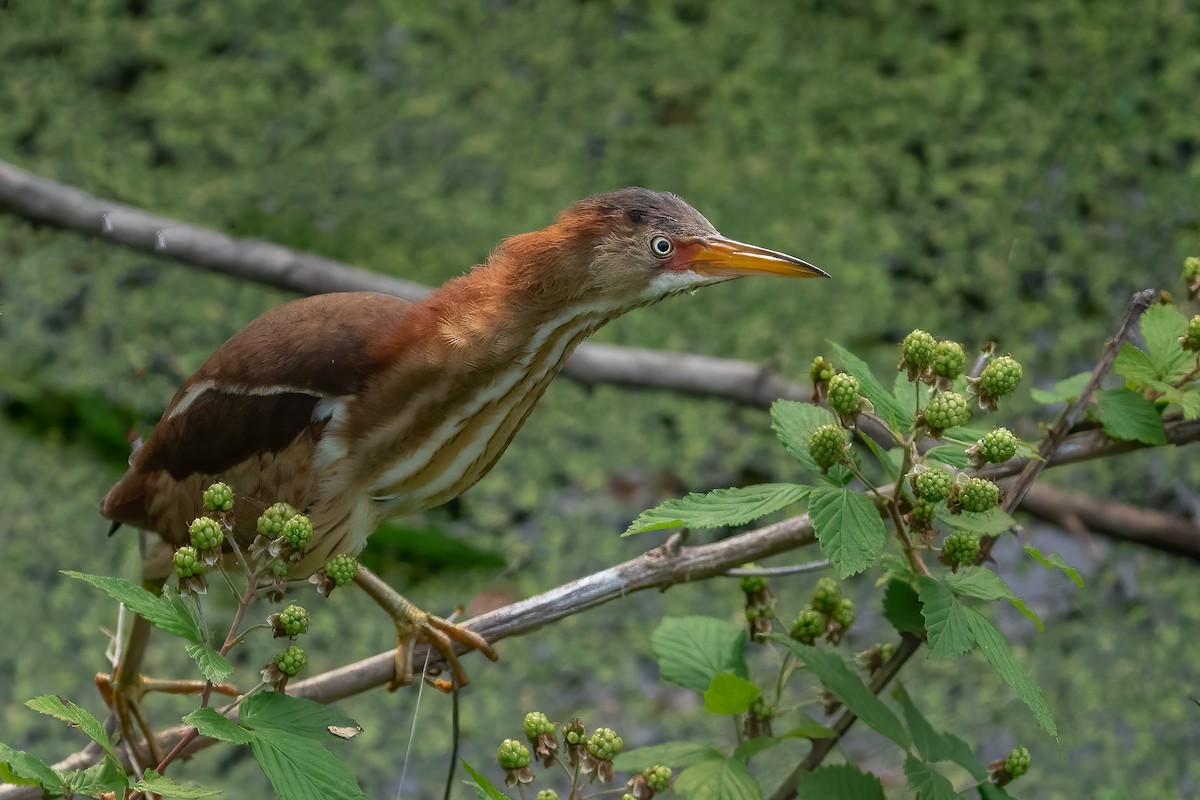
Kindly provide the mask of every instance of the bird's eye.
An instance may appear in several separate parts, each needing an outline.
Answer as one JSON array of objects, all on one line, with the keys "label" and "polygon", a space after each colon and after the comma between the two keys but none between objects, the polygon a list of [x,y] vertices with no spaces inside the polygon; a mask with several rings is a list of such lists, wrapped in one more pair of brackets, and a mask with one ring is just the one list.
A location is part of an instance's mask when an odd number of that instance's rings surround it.
[{"label": "bird's eye", "polygon": [[651,249],[655,257],[664,258],[670,255],[674,250],[674,245],[667,237],[659,235],[652,238],[650,244]]}]

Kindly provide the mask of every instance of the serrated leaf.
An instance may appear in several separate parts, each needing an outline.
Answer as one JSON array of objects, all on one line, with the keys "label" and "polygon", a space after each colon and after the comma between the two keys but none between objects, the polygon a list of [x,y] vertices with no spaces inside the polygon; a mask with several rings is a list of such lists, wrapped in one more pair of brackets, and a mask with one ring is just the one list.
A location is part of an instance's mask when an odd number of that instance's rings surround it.
[{"label": "serrated leaf", "polygon": [[918,594],[911,584],[897,579],[890,579],[885,588],[883,599],[883,615],[898,632],[913,634],[920,637],[925,637],[925,623]]},{"label": "serrated leaf", "polygon": [[674,768],[686,767],[704,760],[725,758],[723,754],[710,745],[694,742],[672,742],[663,744],[644,747],[621,753],[613,761],[615,770],[623,772],[639,772],[648,767],[659,764]]},{"label": "serrated leaf", "polygon": [[851,490],[826,487],[814,487],[809,498],[809,514],[823,554],[836,568],[841,579],[861,572],[874,565],[881,553],[886,540],[886,531],[874,503],[867,497]]},{"label": "serrated leaf", "polygon": [[1153,446],[1165,445],[1167,442],[1161,417],[1154,403],[1141,394],[1126,388],[1102,390],[1096,393],[1096,399],[1099,405],[1101,421],[1105,431],[1110,437],[1128,441],[1136,441]]},{"label": "serrated leaf", "polygon": [[27,707],[65,722],[78,729],[102,747],[107,754],[115,760],[119,760],[111,740],[96,717],[86,710],[63,698],[53,695],[42,695],[26,702]]},{"label": "serrated leaf", "polygon": [[196,728],[201,735],[221,741],[237,745],[249,744],[254,737],[253,733],[232,720],[226,718],[211,707],[203,707],[183,716],[183,722]]},{"label": "serrated leaf", "polygon": [[692,493],[683,498],[669,500],[641,514],[622,535],[626,536],[637,533],[674,527],[707,528],[741,525],[804,499],[811,487],[795,484],[777,483],[714,490],[707,493]]},{"label": "serrated leaf", "polygon": [[904,770],[908,786],[920,800],[958,800],[958,796],[949,780],[928,765],[910,756],[905,761]]},{"label": "serrated leaf", "polygon": [[1007,641],[993,623],[977,610],[965,607],[966,623],[977,648],[982,652],[999,676],[1015,690],[1019,698],[1030,708],[1038,722],[1049,734],[1057,739],[1057,729],[1051,711],[1041,690],[1015,658]]},{"label": "serrated leaf", "polygon": [[673,787],[676,793],[692,800],[762,800],[762,790],[758,783],[748,771],[745,763],[733,758],[722,758],[702,761],[683,770],[675,780]]},{"label": "serrated leaf", "polygon": [[900,400],[880,383],[867,364],[848,350],[832,340],[831,345],[834,349],[846,372],[858,379],[862,393],[873,405],[877,414],[885,420],[894,430],[909,430],[912,426],[913,420],[910,405]]},{"label": "serrated leaf", "polygon": [[970,460],[966,453],[965,447],[958,445],[942,445],[931,449],[925,454],[926,458],[958,469],[966,468],[970,464]]},{"label": "serrated leaf", "polygon": [[360,788],[354,775],[342,760],[311,739],[273,729],[258,732],[250,744],[251,752],[271,784],[279,800],[365,800],[366,796]]},{"label": "serrated leaf", "polygon": [[1037,547],[1027,544],[1024,548],[1026,552],[1038,562],[1047,568],[1060,570],[1075,583],[1078,588],[1083,588],[1084,582],[1077,570],[1068,564],[1062,556],[1055,552],[1045,556]]},{"label": "serrated leaf", "polygon": [[710,713],[718,715],[730,715],[743,713],[749,709],[751,705],[761,694],[761,689],[750,681],[731,673],[719,673],[713,677],[703,695],[705,708]]},{"label": "serrated leaf", "polygon": [[935,508],[935,518],[953,528],[983,535],[998,535],[1007,531],[1017,524],[1015,520],[1001,508],[995,507],[985,512],[970,512],[964,511],[958,514],[952,513],[944,503],[939,503]]},{"label": "serrated leaf", "polygon": [[726,672],[745,678],[747,673],[743,654],[747,637],[746,629],[712,617],[693,616],[689,617],[667,617],[662,620],[651,636],[652,653],[658,663],[662,679],[702,694],[706,691],[715,675]]},{"label": "serrated leaf", "polygon": [[779,744],[783,739],[782,737],[766,736],[759,736],[742,741],[735,749],[731,757],[747,764],[751,758]]},{"label": "serrated leaf", "polygon": [[798,800],[884,800],[883,787],[878,777],[872,774],[863,772],[851,764],[842,764],[820,767],[808,773],[802,774],[798,781],[797,790]]},{"label": "serrated leaf", "polygon": [[8,769],[3,778],[5,782],[26,785],[39,785],[52,794],[62,794],[65,783],[60,775],[42,760],[23,751],[17,750],[0,742],[0,765]]},{"label": "serrated leaf", "polygon": [[770,411],[773,429],[787,451],[810,472],[820,476],[822,472],[808,452],[808,440],[814,430],[822,425],[836,423],[836,418],[828,409],[809,403],[785,400],[778,400],[772,404]]},{"label": "serrated leaf", "polygon": [[813,646],[802,644],[777,634],[770,634],[769,638],[791,649],[829,692],[860,718],[867,725],[895,742],[901,747],[907,749],[910,741],[907,731],[892,711],[866,686],[858,675],[852,671],[839,655]]},{"label": "serrated leaf", "polygon": [[1146,345],[1146,354],[1165,380],[1170,382],[1182,375],[1192,360],[1192,356],[1182,349],[1179,339],[1184,332],[1188,323],[1187,318],[1172,305],[1152,305],[1141,317],[1141,333]]},{"label": "serrated leaf", "polygon": [[73,773],[69,777],[70,791],[77,796],[96,797],[107,792],[112,793],[118,797],[124,797],[129,784],[128,778],[123,768],[110,758],[104,759],[85,770]]},{"label": "serrated leaf", "polygon": [[330,741],[329,727],[357,727],[357,723],[351,718],[334,708],[308,699],[274,692],[254,694],[243,702],[240,711],[241,724],[253,731],[275,730],[311,739],[319,743]]},{"label": "serrated leaf", "polygon": [[900,706],[915,747],[923,760],[931,762],[951,759],[951,751],[943,735],[935,729],[916,707],[902,685],[898,683],[891,694]]},{"label": "serrated leaf", "polygon": [[188,644],[185,648],[188,654],[196,662],[205,678],[214,684],[219,684],[229,679],[234,671],[233,666],[222,656],[216,651],[204,645],[198,644]]},{"label": "serrated leaf", "polygon": [[972,640],[965,615],[966,609],[946,584],[930,577],[922,576],[918,578],[918,587],[931,655],[937,658],[953,658],[966,652],[971,648]]},{"label": "serrated leaf", "polygon": [[800,714],[801,720],[800,724],[783,733],[775,738],[794,738],[817,739],[834,737],[835,733],[832,729],[805,714]]},{"label": "serrated leaf", "polygon": [[1117,374],[1136,385],[1142,385],[1162,380],[1163,376],[1147,354],[1127,341],[1122,346],[1113,365],[1113,371]]},{"label": "serrated leaf", "polygon": [[464,760],[459,760],[465,770],[471,777],[477,790],[477,797],[483,800],[510,800],[510,798],[502,792],[487,778],[476,770]]},{"label": "serrated leaf", "polygon": [[1182,409],[1185,420],[1192,420],[1200,418],[1200,392],[1192,388],[1181,393],[1181,397],[1179,403]]},{"label": "serrated leaf", "polygon": [[989,601],[1002,599],[1008,601],[1032,622],[1039,632],[1044,631],[1044,625],[1037,614],[1026,606],[1023,600],[1015,595],[1001,576],[986,567],[977,566],[960,568],[958,572],[947,575],[946,582],[955,594]]},{"label": "serrated leaf", "polygon": [[194,612],[180,597],[168,594],[157,596],[130,581],[114,577],[93,575],[72,571],[62,571],[64,575],[81,580],[99,589],[113,599],[124,604],[127,608],[145,619],[155,627],[171,635],[179,637],[195,644],[205,644],[206,637],[197,622]]},{"label": "serrated leaf", "polygon": [[149,768],[143,778],[132,785],[132,789],[144,792],[152,792],[161,796],[186,800],[213,796],[222,794],[220,790],[200,787],[187,787],[183,786]]},{"label": "serrated leaf", "polygon": [[1083,391],[1091,377],[1091,372],[1082,372],[1056,382],[1050,391],[1033,388],[1029,392],[1036,403],[1043,404],[1054,404],[1060,402],[1072,400],[1078,397]]}]

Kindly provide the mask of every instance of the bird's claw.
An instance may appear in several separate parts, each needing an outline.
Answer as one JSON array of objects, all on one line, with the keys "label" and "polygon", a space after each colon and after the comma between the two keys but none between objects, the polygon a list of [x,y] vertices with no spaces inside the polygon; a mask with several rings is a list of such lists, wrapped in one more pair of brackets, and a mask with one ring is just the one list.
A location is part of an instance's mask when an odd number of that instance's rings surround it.
[{"label": "bird's claw", "polygon": [[480,652],[492,661],[498,660],[498,656],[492,647],[480,634],[463,626],[424,612],[414,610],[409,620],[396,620],[397,638],[397,647],[394,654],[394,676],[388,688],[392,690],[411,683],[414,675],[413,656],[414,644],[419,641],[426,643],[442,656],[450,668],[455,682],[451,685],[443,681],[432,681],[432,685],[444,691],[450,691],[456,686],[462,688],[470,682],[458,658],[455,648],[455,642]]}]

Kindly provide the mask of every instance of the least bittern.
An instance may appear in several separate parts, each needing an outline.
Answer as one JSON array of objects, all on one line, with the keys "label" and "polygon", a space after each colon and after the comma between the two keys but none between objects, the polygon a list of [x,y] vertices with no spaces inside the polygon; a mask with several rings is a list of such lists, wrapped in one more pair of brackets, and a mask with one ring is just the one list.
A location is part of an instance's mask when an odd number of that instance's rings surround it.
[{"label": "least bittern", "polygon": [[[180,387],[153,432],[132,457],[129,471],[105,496],[100,510],[106,518],[156,532],[172,548],[185,543],[189,521],[201,513],[202,489],[219,479],[236,492],[234,536],[244,547],[254,538],[256,517],[271,503],[284,500],[309,515],[316,532],[301,560],[291,563],[292,577],[308,577],[336,553],[359,553],[381,520],[444,504],[473,485],[494,465],[573,349],[593,331],[624,312],[687,290],[748,275],[825,276],[820,269],[792,256],[723,238],[703,216],[676,195],[633,188],[592,196],[566,209],[550,227],[504,240],[484,263],[414,304],[386,295],[359,292],[313,296],[267,311],[227,341]],[[397,630],[396,681],[412,679],[411,643],[425,639],[445,656],[459,685],[467,683],[454,651],[455,640],[496,657],[480,635],[415,608],[362,566],[356,581],[393,616]],[[126,651],[139,659],[140,641]]]}]

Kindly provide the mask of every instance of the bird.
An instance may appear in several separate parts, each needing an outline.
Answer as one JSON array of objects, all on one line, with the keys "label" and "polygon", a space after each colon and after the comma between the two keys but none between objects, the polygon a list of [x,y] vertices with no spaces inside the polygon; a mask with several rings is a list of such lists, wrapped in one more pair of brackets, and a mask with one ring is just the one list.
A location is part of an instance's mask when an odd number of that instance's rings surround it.
[{"label": "bird", "polygon": [[[289,578],[307,578],[336,554],[358,554],[381,521],[445,504],[467,490],[493,467],[576,346],[599,327],[626,312],[699,287],[747,276],[830,277],[818,267],[790,255],[725,238],[697,210],[675,194],[634,187],[592,195],[569,206],[546,228],[504,239],[483,262],[416,302],[369,291],[321,294],[292,301],[263,313],[226,341],[178,388],[157,425],[131,456],[128,470],[104,497],[99,510],[106,519],[156,533],[167,557],[146,558],[145,575],[163,580],[170,574],[170,551],[187,543],[188,522],[203,513],[201,492],[214,481],[225,481],[235,496],[231,535],[244,548],[253,542],[258,514],[280,500],[309,516],[315,533],[303,554],[289,565]],[[453,623],[418,609],[361,564],[354,579],[393,618],[397,636],[393,684],[412,681],[412,644],[424,640],[442,653],[460,687],[468,682],[455,651],[455,641],[495,659],[491,646],[466,623]]]}]

